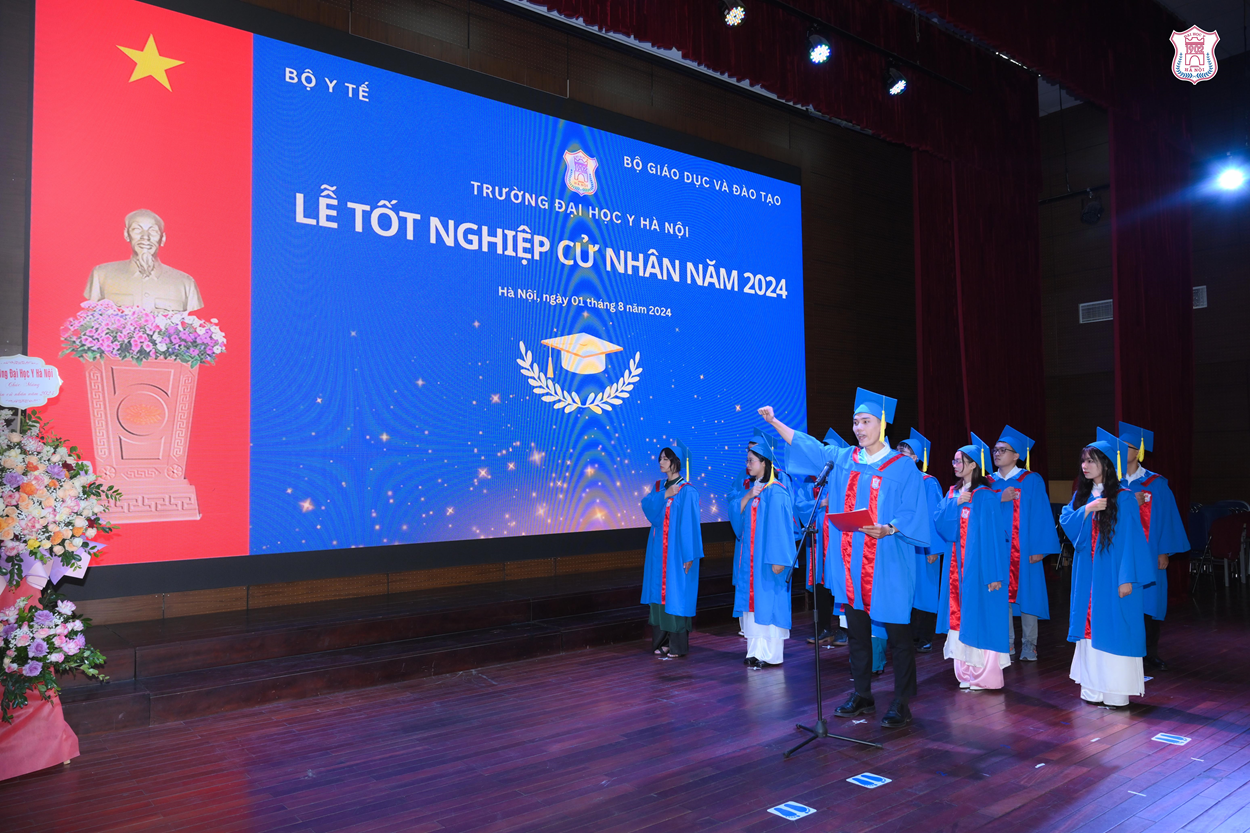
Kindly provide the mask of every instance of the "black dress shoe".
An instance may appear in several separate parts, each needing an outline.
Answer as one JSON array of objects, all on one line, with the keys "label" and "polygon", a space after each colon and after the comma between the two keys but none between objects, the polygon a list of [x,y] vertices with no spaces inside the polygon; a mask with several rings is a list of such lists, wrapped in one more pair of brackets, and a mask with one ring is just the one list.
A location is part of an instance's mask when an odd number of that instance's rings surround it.
[{"label": "black dress shoe", "polygon": [[849,639],[846,631],[839,628],[835,633],[830,644],[835,647],[840,647],[847,646]]},{"label": "black dress shoe", "polygon": [[838,717],[849,718],[857,716],[861,714],[870,714],[875,712],[875,701],[871,698],[863,697],[857,694],[852,694],[845,703],[838,707],[834,711],[834,715]]},{"label": "black dress shoe", "polygon": [[759,660],[754,667],[761,670],[773,667],[776,667],[780,665],[780,663],[769,663],[765,661]]},{"label": "black dress shoe", "polygon": [[1145,663],[1155,670],[1162,671],[1169,670],[1166,662],[1157,656],[1146,656],[1144,659]]},{"label": "black dress shoe", "polygon": [[918,653],[930,653],[933,649],[932,643],[927,643],[918,646],[914,649]]},{"label": "black dress shoe", "polygon": [[744,659],[743,664],[748,667],[757,667],[759,663],[758,659],[754,657],[748,657]]},{"label": "black dress shoe", "polygon": [[912,716],[908,705],[905,701],[895,700],[891,704],[889,709],[881,721],[881,725],[886,728],[901,728],[909,724],[912,720]]}]

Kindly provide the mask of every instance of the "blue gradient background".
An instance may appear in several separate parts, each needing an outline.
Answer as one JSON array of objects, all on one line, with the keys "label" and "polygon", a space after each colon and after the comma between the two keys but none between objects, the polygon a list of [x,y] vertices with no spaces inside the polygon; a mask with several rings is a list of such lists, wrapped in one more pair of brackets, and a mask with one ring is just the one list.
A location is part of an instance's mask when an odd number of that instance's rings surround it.
[{"label": "blue gradient background", "polygon": [[[758,422],[754,409],[768,402],[800,428],[806,420],[800,188],[785,182],[400,75],[256,36],[254,53],[253,296],[251,435],[251,552],[282,552],[645,526],[638,501],[659,475],[655,455],[676,436],[690,445],[704,522],[726,519],[723,494],[742,467],[745,442]],[[621,378],[635,353],[643,371],[629,398],[611,412],[564,414],[533,394],[517,363],[522,340],[544,372],[550,355],[556,381],[585,397]],[[537,262],[430,243],[429,217],[515,229],[522,225],[551,239],[552,249]],[[474,195],[472,180],[618,211],[691,226],[690,238],[587,219]],[[680,283],[605,271],[602,248],[592,269],[564,265],[555,257],[558,241],[584,236],[599,245],[683,260]],[[539,343],[545,338],[586,331],[622,346],[601,374],[577,376],[561,369],[558,355]],[[778,195],[779,207],[625,168],[626,155]],[[347,200],[372,205],[397,199],[394,209],[420,213],[412,241],[373,233],[367,217],[359,234]],[[535,303],[499,295],[500,286],[671,309],[671,317]],[[563,153],[579,147],[599,161],[597,194],[583,198],[565,188]],[[737,292],[686,283],[685,262],[711,261],[740,273]],[[305,194],[305,214],[313,217],[323,184],[336,186],[338,229],[295,223],[295,193]],[[787,298],[742,292],[747,271],[786,279]],[[288,67],[318,75],[314,89],[285,80]],[[370,85],[367,103],[345,95],[344,82]],[[324,78],[340,82],[330,94]]]}]

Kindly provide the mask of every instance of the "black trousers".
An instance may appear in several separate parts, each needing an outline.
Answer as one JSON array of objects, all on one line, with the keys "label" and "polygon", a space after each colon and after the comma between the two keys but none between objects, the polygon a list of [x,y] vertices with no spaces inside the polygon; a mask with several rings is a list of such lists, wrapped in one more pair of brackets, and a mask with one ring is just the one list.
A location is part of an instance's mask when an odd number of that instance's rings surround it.
[{"label": "black trousers", "polygon": [[655,651],[667,645],[671,654],[684,655],[689,652],[689,631],[673,632],[665,631],[656,626],[652,626],[653,633],[652,650]]},{"label": "black trousers", "polygon": [[[872,620],[867,612],[847,608],[846,613],[850,659],[856,694],[871,698],[872,662],[871,627]],[[915,657],[910,624],[882,624],[886,631],[894,672],[894,698],[905,703],[917,693]]]},{"label": "black trousers", "polygon": [[911,631],[913,641],[919,646],[932,643],[935,636],[937,613],[913,608],[911,612]]},{"label": "black trousers", "polygon": [[832,613],[833,603],[833,594],[825,585],[817,584],[814,591],[817,620],[817,628],[819,633],[834,632]]},{"label": "black trousers", "polygon": [[1146,651],[1146,657],[1157,657],[1162,622],[1146,614],[1145,619]]}]

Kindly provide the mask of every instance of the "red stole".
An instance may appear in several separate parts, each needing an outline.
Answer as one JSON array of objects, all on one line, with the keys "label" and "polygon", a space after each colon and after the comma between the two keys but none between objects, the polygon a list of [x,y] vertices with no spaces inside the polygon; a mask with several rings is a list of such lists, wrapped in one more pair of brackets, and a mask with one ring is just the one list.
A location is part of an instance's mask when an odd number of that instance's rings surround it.
[{"label": "red stole", "polygon": [[[875,573],[875,559],[878,540],[870,536],[865,536],[861,568],[861,596],[864,602],[864,611],[870,613],[873,581]],[[851,573],[854,532],[842,532],[841,550],[846,577],[847,602],[853,609],[855,601],[855,588]],[[854,512],[857,502],[860,471],[852,471],[849,475],[844,501],[843,512]],[[877,504],[882,475],[876,474],[871,477],[868,509],[871,525],[877,525]],[[896,454],[878,467],[881,472],[904,457],[900,454]],[[860,448],[856,448],[853,453],[854,462],[859,463]],[[828,520],[826,515],[825,528],[826,548],[828,532]]]},{"label": "red stole", "polygon": [[[662,532],[663,536],[662,549],[662,571],[661,604],[666,603],[666,582],[667,574],[670,519],[672,502],[676,495],[666,499]],[[687,483],[683,482],[676,486],[678,494]],[[657,482],[657,491],[662,483]]]},{"label": "red stole", "polygon": [[1142,482],[1144,498],[1144,502],[1140,505],[1139,510],[1141,520],[1146,539],[1149,540],[1151,518],[1152,502],[1152,494],[1145,488],[1159,476],[1158,474],[1152,474]]}]

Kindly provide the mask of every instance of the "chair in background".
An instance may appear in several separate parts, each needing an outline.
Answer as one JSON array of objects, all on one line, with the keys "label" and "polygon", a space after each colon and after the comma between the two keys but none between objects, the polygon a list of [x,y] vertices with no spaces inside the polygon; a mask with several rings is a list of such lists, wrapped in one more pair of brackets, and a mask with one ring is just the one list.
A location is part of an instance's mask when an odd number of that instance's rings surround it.
[{"label": "chair in background", "polygon": [[1191,563],[1192,578],[1191,589],[1196,589],[1196,584],[1204,573],[1211,575],[1214,582],[1214,573],[1217,566],[1223,566],[1225,586],[1229,587],[1232,573],[1240,577],[1244,574],[1245,567],[1244,563],[1247,556],[1247,526],[1250,521],[1250,513],[1236,512],[1218,518],[1212,523],[1205,547],[1200,557]]}]

